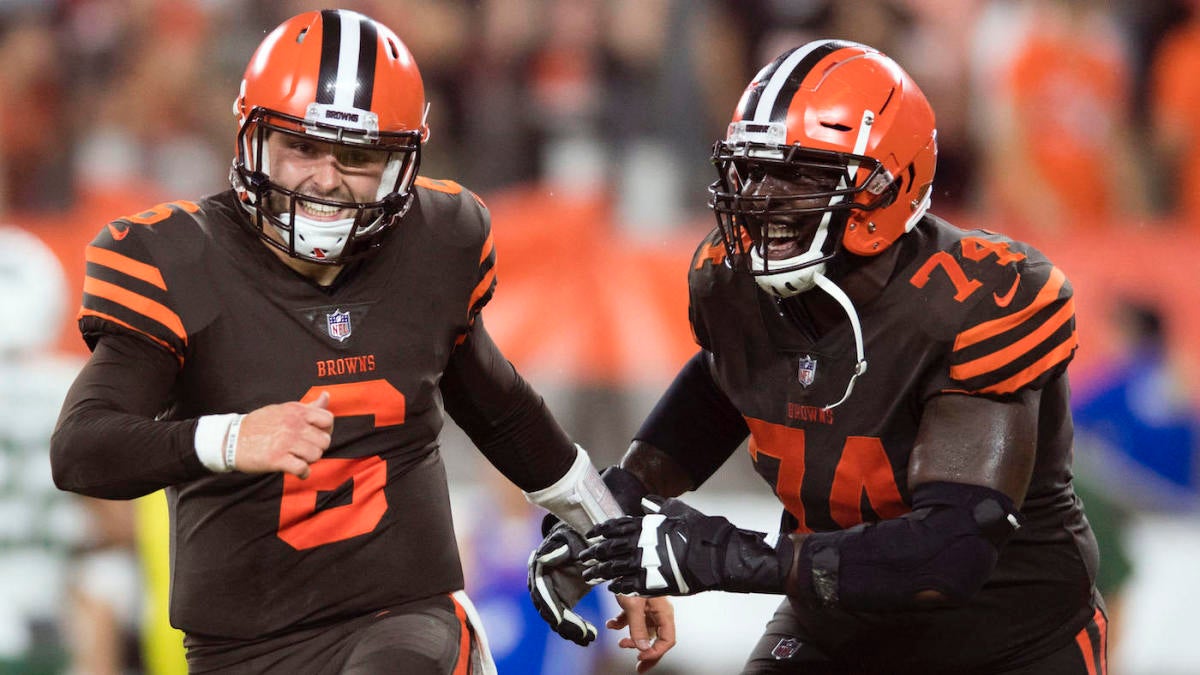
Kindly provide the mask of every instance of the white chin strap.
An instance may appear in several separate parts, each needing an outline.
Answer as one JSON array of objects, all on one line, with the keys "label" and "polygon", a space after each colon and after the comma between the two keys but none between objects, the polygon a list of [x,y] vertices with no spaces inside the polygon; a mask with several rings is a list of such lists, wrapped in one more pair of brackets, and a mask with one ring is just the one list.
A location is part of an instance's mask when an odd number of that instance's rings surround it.
[{"label": "white chin strap", "polygon": [[[867,366],[864,351],[864,344],[860,322],[852,302],[842,289],[824,275],[825,262],[804,268],[772,275],[763,275],[754,277],[761,288],[772,295],[782,298],[791,297],[817,286],[835,300],[845,311],[850,321],[855,342],[856,356],[855,367],[843,396],[836,402],[823,408],[829,410],[845,402],[851,395],[856,379],[867,371]],[[756,252],[751,249],[752,264]]]},{"label": "white chin strap", "polygon": [[831,409],[845,402],[851,395],[856,379],[866,372],[868,363],[865,359],[862,333],[859,319],[851,301],[844,291],[826,277],[820,272],[815,272],[813,275],[814,283],[839,303],[849,317],[855,341],[856,355],[856,361],[854,369],[843,395],[837,402],[824,407],[825,411]]},{"label": "white chin strap", "polygon": [[[769,274],[756,275],[754,279],[761,289],[773,296],[780,298],[787,298],[812,289],[815,285],[815,275],[824,274],[825,262],[798,269]],[[802,263],[820,257],[821,251],[810,250],[803,254],[786,260],[770,261],[773,266],[789,266]],[[751,269],[757,272],[765,268],[764,262],[756,247],[749,252]]]},{"label": "white chin strap", "polygon": [[[313,258],[335,258],[341,254],[354,223],[355,218],[345,218],[334,221],[319,221],[297,214],[293,224],[291,213],[280,214],[280,219],[295,230],[295,249],[297,253]],[[281,228],[277,229],[286,242],[291,234]]]}]

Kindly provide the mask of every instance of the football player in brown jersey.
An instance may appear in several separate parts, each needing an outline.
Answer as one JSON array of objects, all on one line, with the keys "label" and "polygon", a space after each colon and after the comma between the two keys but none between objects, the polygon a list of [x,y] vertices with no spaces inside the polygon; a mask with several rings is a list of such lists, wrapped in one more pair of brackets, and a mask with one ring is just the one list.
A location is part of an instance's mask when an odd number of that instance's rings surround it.
[{"label": "football player in brown jersey", "polygon": [[[173,201],[107,224],[86,250],[87,269],[79,326],[93,353],[67,396],[51,445],[53,476],[59,488],[97,497],[127,500],[166,487],[171,515],[171,622],[184,631],[190,671],[309,673],[492,673],[484,632],[466,596],[438,438],[447,411],[492,463],[530,498],[580,532],[623,511],[583,450],[572,444],[543,403],[491,341],[479,313],[495,290],[495,254],[487,209],[477,197],[454,182],[418,178],[420,151],[428,133],[422,81],[411,55],[392,30],[354,11],[330,10],[298,14],[267,35],[249,62],[234,108],[239,124],[230,190],[196,201]],[[665,601],[622,598],[622,614],[609,625],[627,626],[642,666],[654,664],[674,643],[671,609]],[[596,629],[565,608],[554,629],[583,645],[595,638]]]},{"label": "football player in brown jersey", "polygon": [[[1066,370],[1076,345],[1072,290],[1064,274],[1034,248],[990,231],[963,231],[929,213],[936,155],[934,112],[916,84],[892,59],[862,44],[823,39],[789,50],[759,72],[740,99],[726,136],[713,147],[718,176],[710,191],[718,226],[699,246],[690,273],[690,319],[700,348],[645,421],[620,464],[626,478],[641,482],[644,515],[618,518],[596,527],[575,560],[585,578],[624,593],[686,595],[708,590],[780,594],[783,600],[745,665],[744,673],[1090,674],[1105,673],[1105,612],[1093,583],[1097,564],[1096,543],[1070,481],[1072,431]],[[748,436],[751,461],[784,507],[779,536],[741,530],[721,516],[702,514],[674,497],[703,484]]]}]

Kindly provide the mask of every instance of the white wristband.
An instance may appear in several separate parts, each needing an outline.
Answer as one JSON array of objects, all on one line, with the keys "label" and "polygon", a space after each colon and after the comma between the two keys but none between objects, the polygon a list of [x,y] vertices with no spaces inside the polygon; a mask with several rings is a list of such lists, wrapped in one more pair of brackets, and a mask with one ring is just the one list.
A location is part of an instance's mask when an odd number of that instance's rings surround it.
[{"label": "white wristband", "polygon": [[225,453],[225,442],[230,427],[233,421],[243,416],[235,413],[228,414],[206,415],[199,418],[194,437],[194,448],[198,458],[205,467],[214,472],[225,472],[229,470],[226,466],[224,457]]},{"label": "white wristband", "polygon": [[577,456],[568,471],[552,485],[533,492],[525,492],[526,499],[531,503],[546,509],[565,522],[580,534],[584,534],[594,526],[609,519],[625,515],[590,460],[588,453],[576,443]]},{"label": "white wristband", "polygon": [[235,470],[236,449],[241,423],[246,415],[239,415],[232,420],[229,426],[226,438],[223,460],[226,472]]}]

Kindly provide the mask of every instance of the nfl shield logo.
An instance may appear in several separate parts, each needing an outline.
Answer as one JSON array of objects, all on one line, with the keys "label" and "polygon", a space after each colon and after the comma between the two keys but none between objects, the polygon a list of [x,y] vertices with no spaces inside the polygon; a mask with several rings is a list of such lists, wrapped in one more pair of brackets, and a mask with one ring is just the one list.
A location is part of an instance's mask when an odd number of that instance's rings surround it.
[{"label": "nfl shield logo", "polygon": [[788,637],[780,640],[772,650],[771,654],[777,660],[789,659],[796,654],[802,643],[797,639],[792,637]]},{"label": "nfl shield logo", "polygon": [[812,384],[815,378],[815,372],[817,365],[816,360],[807,355],[799,359],[798,376],[799,383],[806,388]]},{"label": "nfl shield logo", "polygon": [[343,341],[350,337],[351,333],[351,324],[349,312],[344,312],[339,309],[327,315],[327,329],[330,337],[339,341]]}]

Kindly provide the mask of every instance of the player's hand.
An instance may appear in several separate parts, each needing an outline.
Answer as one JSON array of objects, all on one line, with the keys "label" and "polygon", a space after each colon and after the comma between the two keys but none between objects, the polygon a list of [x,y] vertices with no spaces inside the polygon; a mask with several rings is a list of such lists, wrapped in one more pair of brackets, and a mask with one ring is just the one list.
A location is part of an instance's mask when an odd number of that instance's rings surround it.
[{"label": "player's hand", "polygon": [[708,590],[766,593],[782,593],[792,558],[792,542],[785,537],[780,551],[770,547],[762,533],[740,530],[723,517],[706,515],[679,500],[650,496],[641,501],[645,516],[627,516],[600,523],[587,534],[588,540],[596,542],[580,553],[585,579],[590,583],[610,582],[610,591],[650,596],[693,594]]},{"label": "player's hand", "polygon": [[674,609],[669,599],[662,597],[647,598],[617,594],[616,599],[622,611],[615,617],[606,621],[606,627],[614,630],[629,629],[629,636],[621,638],[618,644],[620,648],[637,649],[637,673],[644,673],[653,668],[676,643]]},{"label": "player's hand", "polygon": [[243,419],[237,441],[234,468],[238,471],[249,473],[283,472],[305,479],[309,474],[309,465],[317,461],[330,446],[335,415],[328,410],[329,392],[322,392],[317,399],[309,403],[295,401],[265,406],[251,412]]},{"label": "player's hand", "polygon": [[582,536],[561,521],[553,526],[541,544],[530,554],[527,584],[532,602],[542,618],[561,636],[584,647],[597,638],[597,628],[571,609],[592,589],[582,576],[582,567],[578,560],[578,553],[588,546]]}]

